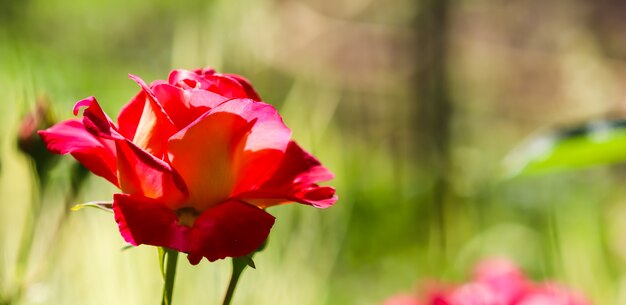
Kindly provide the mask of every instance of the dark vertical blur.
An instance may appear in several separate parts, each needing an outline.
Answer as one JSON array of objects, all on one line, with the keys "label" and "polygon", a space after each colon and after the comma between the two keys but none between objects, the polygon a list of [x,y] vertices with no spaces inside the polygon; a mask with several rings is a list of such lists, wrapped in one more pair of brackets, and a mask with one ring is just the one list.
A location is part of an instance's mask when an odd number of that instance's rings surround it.
[{"label": "dark vertical blur", "polygon": [[598,0],[596,1],[590,1],[591,9],[589,20],[590,29],[593,31],[595,37],[605,56],[610,58],[623,60],[626,59],[626,41],[623,37],[623,30],[626,25],[626,3],[618,0]]},{"label": "dark vertical blur", "polygon": [[441,250],[445,251],[445,222],[446,200],[449,167],[450,122],[453,108],[448,91],[449,90],[447,69],[448,63],[448,24],[449,0],[421,0],[415,24],[417,57],[416,61],[415,94],[417,98],[412,107],[412,119],[415,135],[415,144],[418,159],[424,171],[432,177],[432,211],[434,215],[432,219],[438,231],[436,235]]}]

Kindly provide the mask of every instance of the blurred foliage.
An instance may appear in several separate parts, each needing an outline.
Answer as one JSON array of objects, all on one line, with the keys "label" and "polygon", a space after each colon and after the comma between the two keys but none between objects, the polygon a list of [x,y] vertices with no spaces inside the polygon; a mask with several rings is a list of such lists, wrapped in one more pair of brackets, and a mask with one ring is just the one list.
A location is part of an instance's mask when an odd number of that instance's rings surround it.
[{"label": "blurred foliage", "polygon": [[[626,7],[617,0],[419,1],[328,0],[146,1],[0,1],[0,248],[0,302],[19,294],[14,304],[157,304],[161,290],[157,251],[149,246],[120,251],[125,245],[110,214],[91,209],[68,213],[70,205],[110,199],[115,189],[97,177],[80,175],[70,157],[62,158],[48,173],[48,184],[40,189],[32,159],[20,153],[15,143],[23,116],[36,108],[37,97],[48,96],[54,119],[69,119],[73,102],[93,94],[112,117],[139,89],[125,76],[130,72],[148,81],[165,77],[170,69],[212,66],[218,70],[247,76],[264,99],[277,106],[298,142],[318,156],[338,177],[332,182],[341,198],[337,205],[324,211],[296,205],[279,206],[268,211],[278,218],[267,248],[255,257],[256,270],[247,270],[238,287],[233,304],[375,304],[393,293],[415,289],[420,281],[431,279],[460,280],[476,259],[493,255],[509,255],[536,278],[556,278],[584,291],[598,304],[626,303],[626,194],[621,186],[626,178],[623,165],[602,166],[573,171],[500,179],[502,162],[509,152],[539,129],[625,115],[626,48],[620,31],[626,18]],[[516,169],[537,170],[551,167],[622,161],[623,131],[610,129],[600,147],[592,138],[548,136],[552,149],[542,156],[528,155]],[[228,260],[191,266],[180,260],[174,304],[219,303],[231,272]],[[33,231],[32,249],[21,272],[17,266],[23,235]]]},{"label": "blurred foliage", "polygon": [[505,175],[510,176],[553,172],[571,170],[597,165],[603,165],[622,162],[626,161],[626,121],[622,120],[596,121],[583,125],[537,136],[530,139],[505,159]]}]

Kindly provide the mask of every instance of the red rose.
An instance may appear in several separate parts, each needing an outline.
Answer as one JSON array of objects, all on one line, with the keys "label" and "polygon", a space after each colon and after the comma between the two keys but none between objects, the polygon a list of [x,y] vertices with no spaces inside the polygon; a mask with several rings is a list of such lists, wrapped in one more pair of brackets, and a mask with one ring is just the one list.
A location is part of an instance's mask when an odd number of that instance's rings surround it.
[{"label": "red rose", "polygon": [[83,118],[65,121],[39,133],[51,151],[61,154],[69,153],[95,174],[103,177],[121,189],[122,193],[113,195],[113,208],[120,232],[125,240],[134,245],[145,244],[170,248],[187,253],[190,263],[197,264],[204,256],[210,261],[249,254],[266,240],[275,218],[263,210],[267,207],[293,201],[322,208],[332,205],[337,199],[334,188],[316,185],[320,182],[332,179],[333,175],[316,159],[291,140],[291,131],[285,125],[274,107],[263,102],[247,80],[237,75],[219,74],[210,69],[192,71],[176,70],[171,72],[167,81],[156,81],[148,86],[138,77],[130,75],[143,89],[121,110],[116,124],[105,114],[93,97],[79,101],[74,108],[75,115],[84,107]]}]

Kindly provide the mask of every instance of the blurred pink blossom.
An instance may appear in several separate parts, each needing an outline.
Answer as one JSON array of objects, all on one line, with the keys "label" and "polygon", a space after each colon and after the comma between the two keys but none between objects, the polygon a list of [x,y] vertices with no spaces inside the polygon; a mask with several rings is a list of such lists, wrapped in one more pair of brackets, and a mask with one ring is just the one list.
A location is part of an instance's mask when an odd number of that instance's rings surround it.
[{"label": "blurred pink blossom", "polygon": [[411,296],[405,295],[397,296],[386,301],[383,305],[413,305],[417,304],[430,305],[592,305],[589,301],[581,294],[555,282],[532,282],[512,261],[502,258],[491,258],[483,261],[476,265],[471,281],[455,286],[445,286],[449,288],[428,289],[424,299],[415,295]]},{"label": "blurred pink blossom", "polygon": [[418,300],[417,296],[413,295],[405,294],[407,295],[398,295],[391,298],[386,301],[381,305],[419,305],[421,304]]}]

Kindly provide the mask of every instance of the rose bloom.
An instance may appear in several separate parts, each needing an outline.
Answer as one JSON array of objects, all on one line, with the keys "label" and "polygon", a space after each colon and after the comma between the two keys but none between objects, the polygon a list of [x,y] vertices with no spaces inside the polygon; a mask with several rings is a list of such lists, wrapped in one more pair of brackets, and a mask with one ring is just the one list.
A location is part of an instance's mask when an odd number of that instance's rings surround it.
[{"label": "rose bloom", "polygon": [[136,76],[129,76],[141,86],[140,92],[120,110],[116,125],[103,111],[93,96],[80,101],[74,107],[75,116],[83,109],[83,118],[67,120],[39,133],[50,151],[60,154],[70,154],[95,174],[104,178],[119,188],[122,192],[113,196],[112,208],[122,236],[129,243],[136,246],[142,244],[164,247],[187,253],[190,263],[195,265],[204,257],[211,261],[224,258],[247,255],[256,249],[265,241],[275,220],[264,208],[289,202],[296,202],[320,208],[330,207],[337,199],[334,188],[316,184],[331,179],[333,174],[291,139],[291,131],[284,123],[274,107],[263,102],[247,80],[237,75],[216,73],[212,68],[192,71],[176,70],[171,72],[167,81],[155,81],[149,86]]},{"label": "rose bloom", "polygon": [[[481,262],[476,267],[472,281],[453,287],[440,284],[438,288],[428,290],[423,301],[416,296],[398,298],[401,302],[388,304],[398,304],[453,305],[590,305],[591,303],[580,294],[557,283],[534,283],[514,264],[508,260],[500,258],[492,258]],[[392,298],[388,302],[396,299]]]}]

